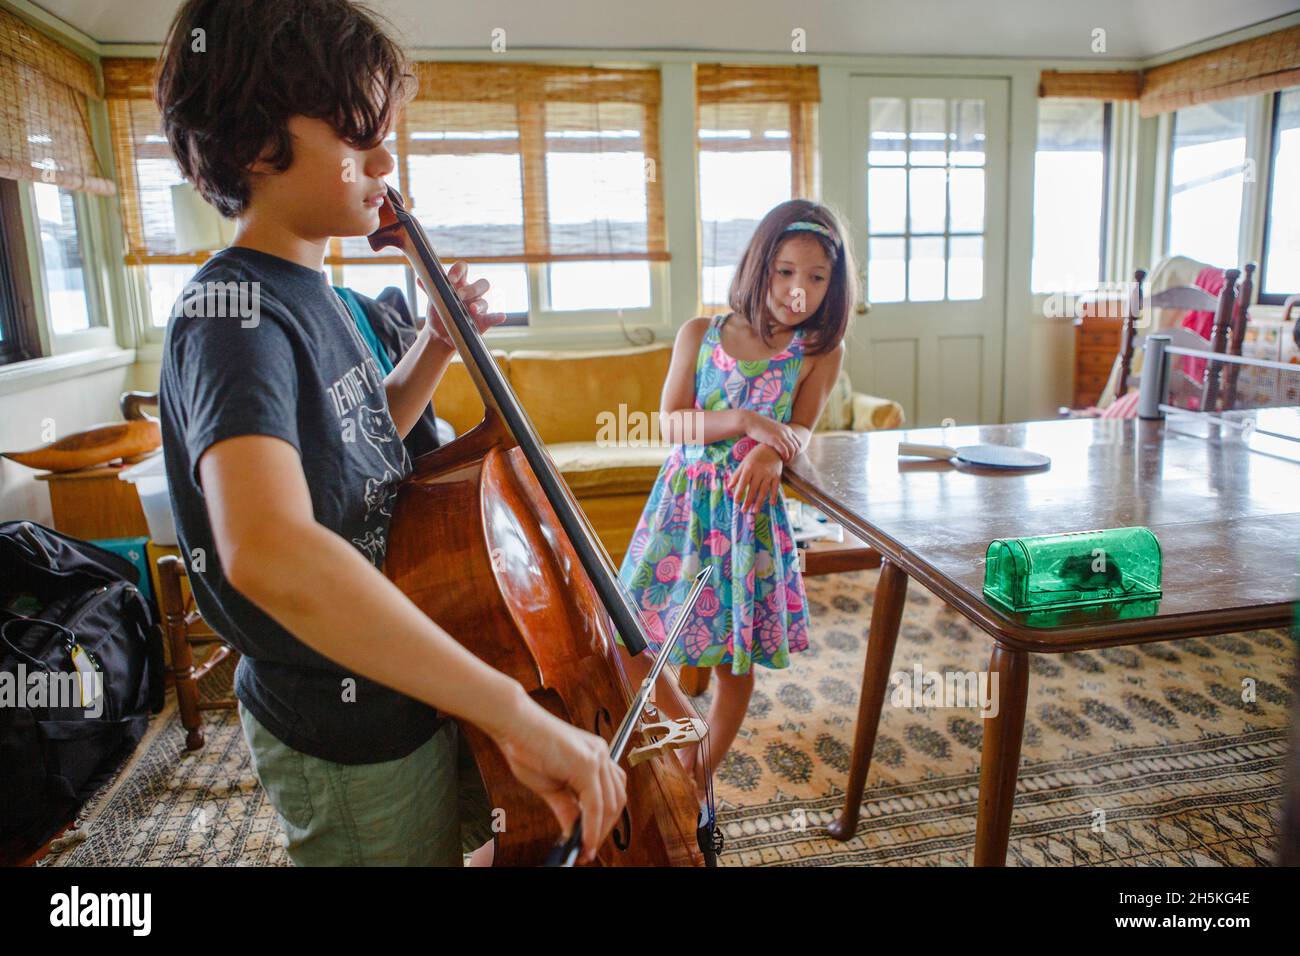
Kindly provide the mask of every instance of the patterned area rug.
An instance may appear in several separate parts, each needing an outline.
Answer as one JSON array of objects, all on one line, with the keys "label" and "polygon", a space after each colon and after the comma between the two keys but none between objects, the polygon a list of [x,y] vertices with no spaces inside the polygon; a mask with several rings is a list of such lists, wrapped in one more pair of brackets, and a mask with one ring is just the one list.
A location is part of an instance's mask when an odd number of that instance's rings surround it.
[{"label": "patterned area rug", "polygon": [[[1273,861],[1289,709],[1294,691],[1294,644],[1283,631],[1258,631],[1096,652],[1032,656],[1029,704],[1008,861],[1020,865],[1267,865]],[[843,844],[823,832],[842,806],[876,570],[806,579],[813,629],[812,647],[784,671],[760,670],[748,720],[716,780],[724,837],[723,865],[969,865],[973,854],[982,722],[974,707],[912,709],[886,701],[857,837]],[[279,825],[255,778],[234,712],[205,713],[207,745],[198,757],[181,757],[184,736],[174,704],[168,705],[121,773],[82,813],[80,833],[42,861],[42,865],[288,865]],[[987,666],[991,644],[931,594],[911,585],[894,663],[894,672],[976,672]],[[1253,682],[1255,700],[1243,702],[1243,682]]]}]

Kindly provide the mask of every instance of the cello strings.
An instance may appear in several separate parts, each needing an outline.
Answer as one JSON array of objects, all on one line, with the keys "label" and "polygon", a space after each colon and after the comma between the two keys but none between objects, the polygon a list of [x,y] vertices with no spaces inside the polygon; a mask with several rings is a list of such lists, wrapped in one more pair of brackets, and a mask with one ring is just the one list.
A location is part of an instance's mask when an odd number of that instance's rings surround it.
[{"label": "cello strings", "polygon": [[[674,709],[688,717],[693,716],[706,726],[706,734],[698,743],[693,770],[703,766],[705,798],[703,808],[704,818],[701,826],[709,827],[710,841],[716,853],[720,848],[719,834],[716,828],[716,810],[709,738],[707,733],[708,721],[689,695],[682,692],[680,666],[671,662],[672,652],[681,643],[679,638],[653,651],[648,648],[645,653],[653,655],[652,660],[658,665],[660,655],[667,649],[670,655],[664,662],[658,677],[664,679],[667,693],[678,705]],[[689,581],[691,590],[668,629],[669,634],[675,634],[684,623],[683,616],[693,611],[698,591],[709,577],[707,568]],[[636,606],[627,587],[621,579],[616,579],[632,607]],[[656,709],[662,709],[662,703],[656,696],[655,703]],[[688,583],[687,578],[681,578],[679,585]],[[644,620],[645,612],[638,609]]]}]

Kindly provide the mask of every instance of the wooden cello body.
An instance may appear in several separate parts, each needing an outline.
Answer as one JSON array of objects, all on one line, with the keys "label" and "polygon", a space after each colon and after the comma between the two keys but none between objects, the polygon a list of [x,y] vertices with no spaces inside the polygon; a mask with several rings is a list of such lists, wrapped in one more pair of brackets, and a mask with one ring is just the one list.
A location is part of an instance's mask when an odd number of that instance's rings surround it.
[{"label": "wooden cello body", "polygon": [[[634,694],[622,661],[627,652],[616,643],[615,616],[627,623],[627,607],[610,609],[608,577],[597,588],[589,570],[612,575],[611,568],[591,568],[592,531],[566,486],[557,492],[558,473],[538,475],[537,447],[527,455],[523,446],[537,439],[510,393],[504,395],[498,370],[468,317],[441,312],[461,307],[428,270],[430,251],[404,249],[432,297],[483,395],[487,412],[482,423],[455,441],[419,458],[395,501],[384,571],[422,611],[489,665],[518,680],[534,700],[565,721],[610,740]],[[627,771],[627,806],[621,820],[597,854],[600,864],[646,866],[705,865],[697,837],[698,807],[693,782],[673,754],[622,766]],[[517,781],[493,741],[471,724],[461,723],[477,760],[494,815],[495,865],[540,864],[562,834],[547,804]],[[586,528],[576,543],[557,512],[568,507],[567,528]],[[400,198],[392,191],[389,198],[401,211]],[[387,245],[399,245],[390,228]]]}]

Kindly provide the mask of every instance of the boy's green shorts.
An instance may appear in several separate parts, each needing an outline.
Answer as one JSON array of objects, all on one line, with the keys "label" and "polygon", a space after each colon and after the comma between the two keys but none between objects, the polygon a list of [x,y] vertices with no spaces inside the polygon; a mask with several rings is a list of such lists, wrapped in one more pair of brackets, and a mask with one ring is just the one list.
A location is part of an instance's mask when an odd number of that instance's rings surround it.
[{"label": "boy's green shorts", "polygon": [[454,722],[447,719],[431,739],[404,758],[372,764],[346,765],[308,756],[284,744],[240,705],[239,715],[259,781],[283,823],[290,858],[298,866],[399,865],[462,866],[463,856],[492,839],[491,810],[475,763]]}]

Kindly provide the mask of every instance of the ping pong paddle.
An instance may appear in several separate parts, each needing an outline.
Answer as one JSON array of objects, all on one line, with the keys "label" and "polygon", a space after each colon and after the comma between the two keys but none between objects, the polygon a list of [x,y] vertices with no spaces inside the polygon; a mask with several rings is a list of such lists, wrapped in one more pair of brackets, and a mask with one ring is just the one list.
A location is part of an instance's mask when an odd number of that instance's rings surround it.
[{"label": "ping pong paddle", "polygon": [[943,460],[956,459],[967,464],[1004,469],[1031,469],[1051,464],[1048,456],[1016,447],[984,444],[956,447],[900,442],[897,453],[901,456],[915,456]]}]

